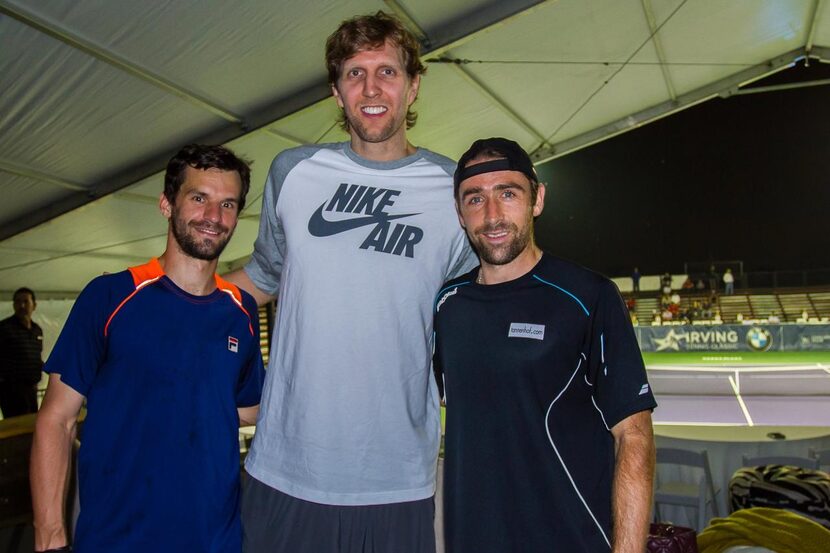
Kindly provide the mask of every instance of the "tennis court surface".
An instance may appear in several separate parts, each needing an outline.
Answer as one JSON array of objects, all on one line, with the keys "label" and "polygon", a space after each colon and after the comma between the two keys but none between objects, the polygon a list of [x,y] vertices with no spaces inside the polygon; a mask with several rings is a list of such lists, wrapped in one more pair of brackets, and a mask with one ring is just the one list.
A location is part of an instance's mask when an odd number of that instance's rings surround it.
[{"label": "tennis court surface", "polygon": [[[754,358],[702,356],[697,359],[684,359],[679,363],[655,362],[655,356],[648,356],[646,360],[649,379],[659,405],[653,416],[655,424],[692,425],[711,425],[830,426],[830,363],[811,361],[798,363],[798,357],[789,356],[770,363],[762,363]],[[672,361],[669,357],[659,361]]]}]

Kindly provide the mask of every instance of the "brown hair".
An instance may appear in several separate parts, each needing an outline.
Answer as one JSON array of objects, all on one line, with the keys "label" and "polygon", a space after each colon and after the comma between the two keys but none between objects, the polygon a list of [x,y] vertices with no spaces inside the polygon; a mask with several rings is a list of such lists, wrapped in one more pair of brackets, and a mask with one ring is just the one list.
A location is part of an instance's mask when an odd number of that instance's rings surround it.
[{"label": "brown hair", "polygon": [[[425,73],[426,69],[420,59],[420,42],[397,18],[379,10],[376,14],[357,16],[342,22],[336,31],[329,36],[326,42],[325,55],[329,84],[335,88],[340,75],[343,63],[361,51],[383,47],[387,39],[401,51],[405,70],[410,79]],[[417,113],[409,109],[406,118],[407,129],[415,125]],[[341,112],[341,127],[348,132],[349,126],[344,113]]]},{"label": "brown hair", "polygon": [[241,181],[241,192],[238,201],[238,213],[244,208],[250,184],[250,171],[249,162],[236,156],[232,151],[220,145],[211,145],[191,144],[185,146],[170,159],[167,166],[164,181],[164,195],[171,204],[175,204],[176,197],[185,179],[186,170],[188,166],[198,170],[217,169],[230,172],[237,172]]}]

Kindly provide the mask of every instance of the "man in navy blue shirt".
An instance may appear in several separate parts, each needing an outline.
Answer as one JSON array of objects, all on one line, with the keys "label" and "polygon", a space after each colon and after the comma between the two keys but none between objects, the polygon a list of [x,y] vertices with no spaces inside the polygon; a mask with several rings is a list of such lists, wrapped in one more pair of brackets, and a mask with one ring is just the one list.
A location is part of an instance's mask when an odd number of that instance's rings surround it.
[{"label": "man in navy blue shirt", "polygon": [[250,172],[246,163],[221,146],[188,145],[178,152],[168,164],[159,210],[169,220],[166,252],[145,264],[95,278],[78,297],[45,368],[51,379],[36,423],[31,466],[36,551],[69,551],[63,511],[70,457],[78,414],[84,401],[87,408],[78,460],[80,511],[74,539],[75,552],[172,552],[239,553],[240,547],[238,426],[255,422],[264,378],[255,300],[215,274],[218,257],[232,236],[249,187]]},{"label": "man in navy blue shirt", "polygon": [[460,221],[480,259],[481,266],[446,284],[437,296],[435,308],[435,369],[443,377],[447,409],[444,488],[447,553],[530,552],[641,553],[645,548],[651,502],[654,450],[650,411],[656,406],[627,312],[615,285],[603,276],[544,252],[534,242],[533,221],[544,208],[545,186],[541,187],[528,155],[514,141],[496,138],[476,141],[460,160],[454,177],[456,205]]}]

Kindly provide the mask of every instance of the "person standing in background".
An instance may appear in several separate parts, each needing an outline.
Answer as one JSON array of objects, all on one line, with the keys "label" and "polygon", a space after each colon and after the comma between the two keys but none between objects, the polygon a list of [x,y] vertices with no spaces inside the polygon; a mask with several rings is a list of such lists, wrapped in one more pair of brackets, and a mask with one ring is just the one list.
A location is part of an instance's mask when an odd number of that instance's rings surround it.
[{"label": "person standing in background", "polygon": [[709,287],[711,291],[716,292],[718,289],[718,274],[714,265],[711,265],[709,269],[708,276]]},{"label": "person standing in background", "polygon": [[37,412],[37,386],[41,379],[43,339],[43,332],[40,326],[31,319],[37,305],[34,291],[24,287],[15,291],[13,297],[14,315],[0,322],[0,409],[6,418]]},{"label": "person standing in background", "polygon": [[723,276],[724,288],[724,295],[732,295],[734,292],[734,276],[732,273],[730,268],[727,268]]}]

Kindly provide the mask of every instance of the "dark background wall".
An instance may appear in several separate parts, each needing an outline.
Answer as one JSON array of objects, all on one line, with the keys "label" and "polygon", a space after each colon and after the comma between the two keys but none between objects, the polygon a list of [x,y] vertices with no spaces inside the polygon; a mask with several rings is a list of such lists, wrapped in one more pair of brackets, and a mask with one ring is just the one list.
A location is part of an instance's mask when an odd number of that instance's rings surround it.
[{"label": "dark background wall", "polygon": [[[628,275],[636,264],[644,274],[682,271],[684,262],[706,262],[710,260],[742,260],[746,271],[830,268],[830,84],[794,90],[770,92],[713,100],[538,167],[541,179],[548,183],[545,211],[536,224],[537,240],[545,249],[612,276]],[[807,69],[800,65],[753,85],[758,86],[830,78],[830,65],[813,63]]]}]

